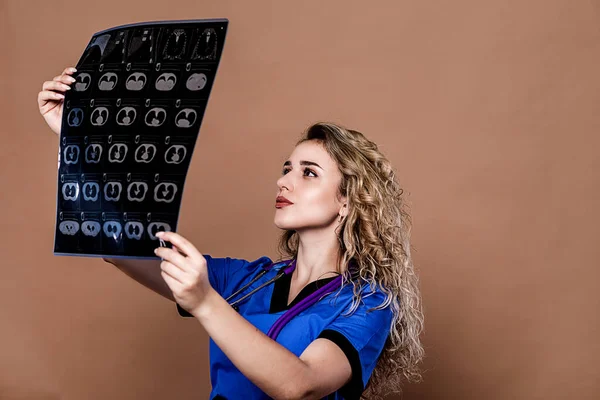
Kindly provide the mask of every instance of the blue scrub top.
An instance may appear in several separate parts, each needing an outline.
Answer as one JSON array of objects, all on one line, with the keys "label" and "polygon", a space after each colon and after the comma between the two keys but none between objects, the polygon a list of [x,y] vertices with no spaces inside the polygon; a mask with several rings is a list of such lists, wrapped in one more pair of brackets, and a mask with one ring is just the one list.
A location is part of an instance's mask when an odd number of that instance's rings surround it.
[{"label": "blue scrub top", "polygon": [[[358,399],[365,388],[388,336],[393,315],[390,307],[380,310],[373,310],[367,313],[368,309],[378,306],[384,301],[385,295],[380,291],[371,291],[368,285],[363,290],[363,300],[351,316],[345,316],[352,304],[352,283],[347,283],[343,288],[326,296],[291,320],[283,329],[276,341],[299,357],[309,344],[318,338],[325,338],[334,342],[344,351],[352,368],[352,377],[349,383],[324,399]],[[260,289],[239,304],[239,313],[256,327],[266,334],[275,321],[288,309],[335,277],[320,279],[307,285],[288,307],[287,303],[291,280],[291,273]],[[210,399],[270,399],[267,395],[242,374],[210,338],[210,376],[212,387]],[[265,256],[253,261],[230,258],[214,258],[209,255],[203,255],[207,261],[210,285],[225,299],[246,284],[273,261]],[[272,269],[230,301],[235,300],[274,277],[281,268],[287,266],[287,261],[275,263]],[[189,313],[177,305],[180,316],[191,317]]]}]

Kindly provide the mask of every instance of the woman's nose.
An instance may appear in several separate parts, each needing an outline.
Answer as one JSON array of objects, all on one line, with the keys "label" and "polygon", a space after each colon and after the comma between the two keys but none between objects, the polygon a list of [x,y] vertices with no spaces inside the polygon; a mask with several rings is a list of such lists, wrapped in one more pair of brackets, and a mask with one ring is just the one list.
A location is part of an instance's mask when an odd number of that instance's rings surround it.
[{"label": "woman's nose", "polygon": [[291,190],[292,185],[289,178],[289,173],[282,175],[277,181],[277,185],[280,191],[284,186],[288,191]]}]

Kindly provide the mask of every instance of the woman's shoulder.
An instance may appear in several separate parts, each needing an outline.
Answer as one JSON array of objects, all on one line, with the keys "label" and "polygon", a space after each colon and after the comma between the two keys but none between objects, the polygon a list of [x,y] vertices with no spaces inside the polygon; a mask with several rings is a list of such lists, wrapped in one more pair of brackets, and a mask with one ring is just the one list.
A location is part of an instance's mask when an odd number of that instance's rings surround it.
[{"label": "woman's shoulder", "polygon": [[210,255],[204,254],[206,260],[209,280],[211,284],[221,295],[225,295],[226,293],[243,284],[262,270],[271,268],[274,263],[268,256],[262,256],[256,259],[249,260],[244,258],[224,257],[215,257]]},{"label": "woman's shoulder", "polygon": [[206,253],[202,255],[209,261],[214,262],[234,262],[253,263],[258,262],[262,260],[265,261],[272,262],[268,256],[261,256],[255,259],[253,258],[247,258],[249,259],[244,258],[228,256],[218,256],[211,254]]},{"label": "woman's shoulder", "polygon": [[258,267],[266,267],[274,264],[272,260],[267,256],[262,256],[256,259],[249,259],[233,257],[225,256],[227,257],[220,257],[214,256],[207,254],[203,255],[207,262],[208,268],[227,268],[231,270],[235,270],[243,268],[246,269],[254,269]]},{"label": "woman's shoulder", "polygon": [[393,310],[392,305],[393,299],[392,295],[378,284],[361,283],[354,281],[347,281],[343,287],[339,294],[343,302],[343,309],[340,315],[346,317],[353,316],[353,318],[367,318],[373,312],[388,323],[393,316]]},{"label": "woman's shoulder", "polygon": [[369,302],[385,301],[388,297],[389,290],[386,290],[385,287],[377,282],[371,282],[364,280],[353,278],[355,279],[345,279],[343,282],[343,287],[346,294],[356,298],[365,299],[370,298]]}]

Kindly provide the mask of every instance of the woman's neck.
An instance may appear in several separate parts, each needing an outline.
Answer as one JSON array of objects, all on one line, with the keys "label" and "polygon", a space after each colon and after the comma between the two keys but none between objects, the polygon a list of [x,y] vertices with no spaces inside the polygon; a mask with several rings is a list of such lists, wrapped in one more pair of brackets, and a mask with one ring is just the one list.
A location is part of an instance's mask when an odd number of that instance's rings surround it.
[{"label": "woman's neck", "polygon": [[335,234],[306,237],[309,235],[300,235],[299,239],[298,254],[296,262],[296,267],[292,276],[293,281],[302,285],[307,284],[321,278],[333,277],[337,273],[343,273],[343,270],[338,271],[338,263],[340,247],[337,238]]}]

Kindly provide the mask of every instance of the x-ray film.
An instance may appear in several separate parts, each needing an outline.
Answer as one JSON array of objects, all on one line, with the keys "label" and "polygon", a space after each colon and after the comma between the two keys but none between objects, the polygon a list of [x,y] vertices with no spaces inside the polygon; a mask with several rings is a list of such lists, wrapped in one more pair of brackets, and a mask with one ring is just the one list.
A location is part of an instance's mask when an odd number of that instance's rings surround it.
[{"label": "x-ray film", "polygon": [[149,22],[116,27],[94,34],[76,66],[75,81],[65,95],[61,130],[54,254],[65,255],[156,258],[153,251],[159,244],[157,231],[176,231],[185,179],[221,57],[228,24],[227,19]]}]

